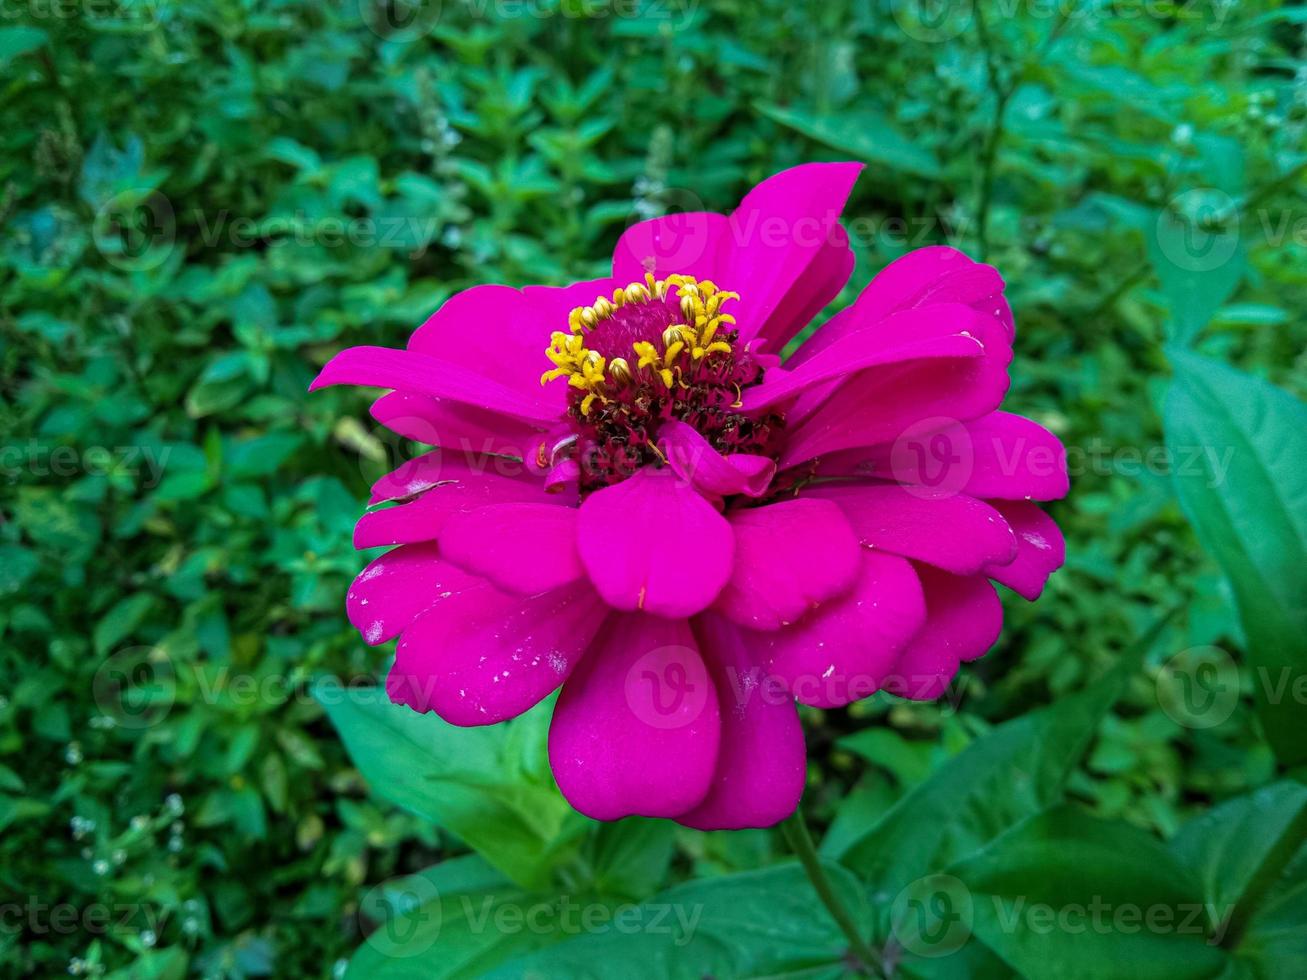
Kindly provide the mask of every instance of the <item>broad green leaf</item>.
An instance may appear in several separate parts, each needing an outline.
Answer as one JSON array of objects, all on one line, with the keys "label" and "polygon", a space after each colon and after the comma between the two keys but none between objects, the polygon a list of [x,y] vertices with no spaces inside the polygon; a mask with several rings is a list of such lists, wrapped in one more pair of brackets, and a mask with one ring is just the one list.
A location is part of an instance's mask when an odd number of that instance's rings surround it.
[{"label": "broad green leaf", "polygon": [[1192,353],[1172,348],[1168,353],[1176,372],[1164,409],[1167,446],[1175,463],[1174,479],[1180,501],[1202,544],[1217,560],[1231,583],[1248,644],[1248,660],[1254,670],[1256,702],[1269,740],[1286,766],[1307,761],[1307,740],[1302,739],[1302,692],[1307,683],[1307,499],[1307,406],[1271,384]]},{"label": "broad green leaf", "polygon": [[1239,930],[1256,914],[1258,905],[1292,857],[1307,840],[1307,787],[1293,782],[1280,782],[1227,802],[1186,824],[1169,845],[1178,859],[1197,874],[1203,886],[1205,900],[1220,911],[1223,920],[1234,920],[1232,928]]},{"label": "broad green leaf", "polygon": [[891,896],[912,881],[977,851],[1007,828],[1061,800],[1065,781],[1085,750],[1103,715],[1117,699],[1128,674],[1137,669],[1148,639],[1103,678],[1079,694],[999,726],[938,768],[927,781],[916,786],[878,821],[855,838],[839,857],[842,862],[862,874],[873,886]]},{"label": "broad green leaf", "polygon": [[886,165],[892,169],[927,177],[938,177],[941,169],[934,155],[898,131],[887,117],[871,110],[833,115],[758,103],[758,110],[775,121],[818,142],[850,155],[859,160]]},{"label": "broad green leaf", "polygon": [[891,728],[869,727],[838,739],[838,745],[887,770],[903,785],[910,786],[923,781],[929,774],[934,743],[930,741],[910,741]]},{"label": "broad green leaf", "polygon": [[350,960],[346,980],[438,980],[455,977],[477,977],[508,959],[565,937],[559,898],[539,896],[521,890],[478,856],[470,855],[447,861],[416,874],[390,879],[368,892],[360,903],[359,916],[367,937]]},{"label": "broad green leaf", "polygon": [[1303,846],[1287,865],[1280,876],[1274,881],[1246,929],[1237,939],[1236,962],[1250,964],[1252,975],[1262,980],[1298,980],[1307,974],[1307,943],[1304,939],[1304,925],[1307,921],[1307,846]]},{"label": "broad green leaf", "polygon": [[1159,213],[1155,225],[1147,236],[1148,255],[1170,309],[1169,340],[1178,345],[1188,346],[1232,294],[1245,274],[1247,262],[1238,224],[1236,204],[1230,196],[1218,190],[1200,189],[1179,195],[1169,208]]},{"label": "broad green leaf", "polygon": [[1064,806],[1029,819],[999,838],[979,854],[949,869],[950,890],[922,896],[943,902],[904,909],[907,916],[926,916],[930,924],[917,935],[920,943],[937,927],[963,927],[969,918],[974,934],[1023,976],[1127,980],[1198,980],[1215,976],[1227,963],[1227,954],[1216,945],[1220,925],[1204,902],[1199,881],[1165,846],[1150,835],[1127,824],[1102,822],[1077,809]]},{"label": "broad green leaf", "polygon": [[[617,910],[612,920],[558,945],[511,962],[486,976],[503,980],[533,977],[604,978],[621,977],[625,980],[700,980],[704,977],[772,977],[802,973],[806,977],[841,976],[848,943],[812,889],[800,866],[789,863],[762,870],[695,881],[670,889],[640,905]],[[850,874],[834,865],[826,866],[835,889],[857,922],[869,922],[870,912],[860,887]]]},{"label": "broad green leaf", "polygon": [[583,823],[558,793],[548,769],[544,743],[551,706],[548,702],[509,723],[468,729],[448,725],[433,714],[419,714],[406,707],[391,703],[381,688],[342,688],[336,681],[318,683],[314,690],[344,741],[351,758],[377,794],[450,831],[512,880],[526,887],[542,887],[553,867],[567,855],[556,850],[570,846]]}]

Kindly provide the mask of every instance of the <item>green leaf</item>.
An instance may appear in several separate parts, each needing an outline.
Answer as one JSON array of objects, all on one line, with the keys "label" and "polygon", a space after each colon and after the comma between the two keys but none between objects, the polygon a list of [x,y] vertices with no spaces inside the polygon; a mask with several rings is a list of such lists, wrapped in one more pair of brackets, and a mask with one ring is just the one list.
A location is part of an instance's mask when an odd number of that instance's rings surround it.
[{"label": "green leaf", "polygon": [[899,783],[906,786],[916,785],[929,775],[931,755],[935,743],[926,741],[909,741],[896,731],[888,728],[870,727],[838,739],[837,745],[852,752],[892,773]]},{"label": "green leaf", "polygon": [[0,65],[6,64],[13,59],[25,53],[38,49],[48,42],[48,34],[42,29],[25,26],[0,28]]},{"label": "green leaf", "polygon": [[1115,980],[1177,980],[1214,977],[1227,963],[1226,953],[1218,947],[1212,929],[1220,929],[1203,900],[1200,882],[1164,845],[1148,834],[1127,824],[1102,822],[1077,809],[1063,807],[1033,817],[996,840],[980,854],[949,869],[954,881],[943,905],[906,910],[912,916],[945,910],[955,927],[971,917],[974,934],[1023,976],[1070,979],[1111,977]]},{"label": "green leaf", "polygon": [[1188,822],[1170,843],[1171,851],[1200,877],[1206,901],[1219,912],[1223,920],[1233,920],[1228,928],[1236,935],[1256,912],[1259,902],[1307,837],[1307,787],[1294,782],[1280,782],[1227,802]]},{"label": "green leaf", "polygon": [[165,949],[143,951],[132,965],[108,974],[104,980],[183,980],[187,973],[188,955],[184,949],[175,946]]},{"label": "green leaf", "polygon": [[35,553],[28,549],[13,545],[0,545],[0,595],[10,595],[18,592],[24,585],[38,570],[40,563]]},{"label": "green leaf", "polygon": [[632,817],[616,822],[596,824],[590,845],[592,855],[593,887],[601,894],[641,900],[652,893],[662,884],[667,873],[675,843],[675,825],[667,820]]},{"label": "green leaf", "polygon": [[563,938],[561,915],[553,913],[554,899],[524,893],[478,856],[470,855],[443,862],[419,873],[389,880],[369,891],[360,904],[360,917],[369,934],[350,960],[345,980],[432,980],[455,976],[476,977],[507,959]]},{"label": "green leaf", "polygon": [[101,655],[132,634],[154,605],[154,597],[148,593],[136,593],[119,601],[102,617],[95,627],[93,639],[96,652]]},{"label": "green leaf", "polygon": [[351,759],[379,795],[450,831],[511,879],[527,887],[539,887],[548,879],[550,870],[567,855],[557,849],[566,848],[584,825],[559,794],[549,774],[545,750],[545,735],[552,705],[545,703],[510,723],[476,728],[460,728],[447,724],[433,714],[421,714],[390,702],[382,688],[342,688],[336,681],[327,681],[314,686],[314,696],[324,707],[345,743]]},{"label": "green leaf", "polygon": [[1307,407],[1273,385],[1192,353],[1171,348],[1168,353],[1176,372],[1164,406],[1166,445],[1174,461],[1174,482],[1183,508],[1204,547],[1215,557],[1231,583],[1248,645],[1248,659],[1256,674],[1255,695],[1268,740],[1286,766],[1307,761],[1307,741],[1301,737],[1302,693],[1307,682],[1307,489]]},{"label": "green leaf", "polygon": [[938,177],[941,171],[935,156],[898,131],[887,117],[870,110],[833,115],[760,103],[755,107],[771,119],[812,139],[861,160],[885,165],[892,169],[926,177]]},{"label": "green leaf", "polygon": [[[595,978],[618,976],[631,980],[699,980],[706,976],[735,977],[775,976],[791,972],[811,977],[840,976],[848,943],[812,889],[800,866],[789,863],[761,870],[691,882],[670,889],[644,903],[616,911],[612,920],[558,945],[511,962],[485,976],[502,980],[518,980],[525,976]],[[850,874],[837,866],[826,866],[835,889],[857,922],[869,921],[870,912],[860,886]]]},{"label": "green leaf", "polygon": [[1303,941],[1304,924],[1307,920],[1307,845],[1301,849],[1272,884],[1235,949],[1237,962],[1250,964],[1252,974],[1262,980],[1298,980],[1307,974],[1307,942]]},{"label": "green leaf", "polygon": [[1221,191],[1200,189],[1179,196],[1167,210],[1160,212],[1148,240],[1148,255],[1170,309],[1169,341],[1187,347],[1232,294],[1244,276],[1247,266],[1246,251],[1241,238],[1234,201]]},{"label": "green leaf", "polygon": [[[1001,725],[953,757],[896,803],[882,818],[851,841],[839,860],[864,875],[879,890],[893,895],[910,882],[979,850],[1005,829],[1061,800],[1064,782],[1084,752],[1101,719],[1118,697],[1127,676],[1136,670],[1151,638],[1144,638],[1133,655],[1125,656],[1112,671],[1085,691],[1050,706]],[[948,814],[947,830],[941,827],[940,814]]]}]

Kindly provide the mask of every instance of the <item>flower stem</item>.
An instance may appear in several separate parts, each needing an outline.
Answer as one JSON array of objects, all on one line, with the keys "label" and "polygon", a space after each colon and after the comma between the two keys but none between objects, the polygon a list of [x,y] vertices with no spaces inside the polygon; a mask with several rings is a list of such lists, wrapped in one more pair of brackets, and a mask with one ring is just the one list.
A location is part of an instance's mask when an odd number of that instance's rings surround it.
[{"label": "flower stem", "polygon": [[862,936],[854,920],[836,894],[818,856],[812,837],[801,808],[796,808],[795,812],[781,826],[789,845],[802,865],[817,895],[848,940],[851,953],[872,976],[882,976],[884,971],[882,959],[870,946]]}]

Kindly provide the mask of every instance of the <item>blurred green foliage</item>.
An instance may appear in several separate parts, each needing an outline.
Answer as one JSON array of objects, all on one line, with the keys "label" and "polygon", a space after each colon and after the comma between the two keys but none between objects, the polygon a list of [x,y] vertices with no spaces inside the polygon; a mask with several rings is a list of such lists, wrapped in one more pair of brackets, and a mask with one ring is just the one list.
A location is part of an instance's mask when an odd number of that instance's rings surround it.
[{"label": "blurred green foliage", "polygon": [[[1011,406],[1054,429],[1071,449],[1073,495],[1053,509],[1068,538],[1068,563],[1036,606],[1012,601],[999,647],[963,673],[957,699],[929,706],[876,697],[845,712],[807,713],[812,775],[806,803],[845,891],[884,932],[900,884],[960,861],[976,894],[1028,871],[1055,891],[1066,855],[1104,877],[1104,894],[1132,894],[1109,859],[1177,870],[1161,895],[1220,850],[1191,817],[1226,799],[1223,821],[1288,814],[1256,840],[1281,840],[1302,803],[1283,782],[1256,805],[1239,796],[1277,779],[1305,712],[1262,725],[1255,664],[1303,663],[1277,644],[1303,624],[1290,546],[1303,547],[1301,395],[1307,392],[1304,7],[1269,3],[985,3],[549,0],[418,4],[128,0],[4,3],[0,28],[0,349],[4,478],[0,532],[0,881],[6,902],[0,953],[10,975],[329,976],[383,916],[366,906],[371,885],[427,867],[442,897],[547,888],[609,901],[707,894],[737,917],[709,918],[679,964],[731,973],[840,964],[823,953],[781,954],[741,924],[774,914],[822,951],[839,940],[790,865],[749,873],[784,853],[774,832],[705,835],[637,822],[599,830],[558,805],[529,720],[458,742],[431,721],[388,747],[366,697],[313,699],[316,677],[375,678],[385,654],[365,649],[343,619],[344,588],[363,562],[349,544],[368,480],[410,450],[372,425],[357,391],[304,392],[325,357],[348,343],[398,344],[446,295],[477,282],[562,282],[600,272],[622,227],[665,210],[729,209],[753,182],[797,162],[851,157],[869,164],[845,215],[859,262],[845,298],[910,247],[947,241],[999,266],[1019,321]],[[1164,666],[1211,644],[1235,655],[1245,693],[1215,725],[1167,709]],[[980,916],[962,972],[1039,975],[1051,951]],[[1201,468],[1177,473],[1194,447],[1241,445],[1250,431],[1266,471],[1231,510]],[[1289,925],[1302,910],[1282,902],[1248,927],[1246,969],[1292,977]],[[548,975],[601,974],[613,956],[661,955],[588,934],[538,964]],[[528,948],[487,948],[446,920],[444,968],[478,976]],[[364,783],[331,721],[366,772],[390,748],[446,791]],[[1131,961],[1204,976],[1210,950],[1134,950]],[[1221,868],[1233,896],[1279,894],[1252,846],[1249,870]],[[404,961],[369,943],[355,967],[361,977],[400,965],[433,976],[432,956]],[[484,779],[421,756],[435,741],[495,771]],[[1167,402],[1169,444],[1161,420],[1172,359],[1187,379]],[[1130,666],[1108,697],[1093,681],[1122,661]],[[875,841],[892,832],[904,841],[890,868]],[[1112,827],[1093,851],[1086,807]],[[919,833],[933,826],[954,848],[927,852]],[[1279,385],[1267,431],[1260,380]],[[52,921],[54,907],[77,909],[73,928]],[[1113,955],[1088,943],[1076,962]]]}]

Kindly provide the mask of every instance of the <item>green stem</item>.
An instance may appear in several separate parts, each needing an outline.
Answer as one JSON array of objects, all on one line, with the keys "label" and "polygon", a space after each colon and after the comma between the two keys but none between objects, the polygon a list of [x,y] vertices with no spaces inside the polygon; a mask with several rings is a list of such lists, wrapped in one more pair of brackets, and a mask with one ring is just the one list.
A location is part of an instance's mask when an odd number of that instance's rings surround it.
[{"label": "green stem", "polygon": [[801,808],[797,808],[792,816],[781,825],[789,845],[802,865],[813,886],[815,892],[848,940],[851,953],[872,976],[884,976],[883,961],[862,936],[852,917],[835,892],[818,856],[816,849]]}]

